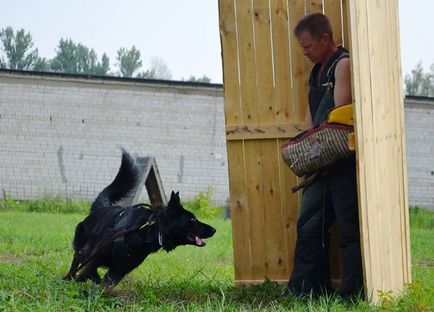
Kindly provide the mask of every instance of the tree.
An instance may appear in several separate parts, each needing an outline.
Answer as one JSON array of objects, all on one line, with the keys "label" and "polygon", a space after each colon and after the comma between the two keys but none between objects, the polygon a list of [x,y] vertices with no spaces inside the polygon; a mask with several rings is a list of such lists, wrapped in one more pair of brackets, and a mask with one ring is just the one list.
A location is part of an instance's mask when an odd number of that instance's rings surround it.
[{"label": "tree", "polygon": [[201,77],[196,77],[193,75],[191,75],[187,81],[196,82],[206,83],[210,83],[211,81],[211,79],[205,75],[204,75]]},{"label": "tree", "polygon": [[121,48],[117,51],[117,65],[119,68],[120,72],[123,77],[132,77],[134,73],[142,66],[142,61],[140,60],[141,56],[140,51],[133,45],[131,49]]},{"label": "tree", "polygon": [[407,95],[427,96],[434,96],[434,64],[431,65],[429,73],[424,73],[421,61],[416,66],[411,72],[411,75],[407,74],[405,76],[404,82],[405,86],[405,90]]},{"label": "tree", "polygon": [[173,77],[167,65],[164,60],[160,58],[154,57],[151,61],[150,68],[147,70],[138,74],[136,78],[153,79],[169,80]]},{"label": "tree", "polygon": [[95,74],[98,75],[107,75],[108,72],[110,68],[110,64],[109,57],[104,53],[102,56],[101,61],[102,62],[98,63],[95,70]]},{"label": "tree", "polygon": [[38,58],[38,59],[34,64],[32,69],[35,71],[50,71],[50,62],[45,58]]},{"label": "tree", "polygon": [[33,49],[32,48],[34,44],[31,34],[23,29],[21,29],[15,32],[12,27],[8,26],[7,28],[1,30],[0,33],[1,49],[7,54],[5,59],[2,55],[0,58],[0,67],[19,70],[31,70],[35,69],[39,70],[46,67],[46,60],[39,57],[37,48]]},{"label": "tree", "polygon": [[98,62],[98,58],[96,52],[79,43],[77,44],[70,39],[62,39],[59,42],[55,57],[50,61],[50,68],[54,71],[68,73],[80,73],[96,75],[106,75],[109,69],[109,59],[105,53],[104,53],[100,62]]}]

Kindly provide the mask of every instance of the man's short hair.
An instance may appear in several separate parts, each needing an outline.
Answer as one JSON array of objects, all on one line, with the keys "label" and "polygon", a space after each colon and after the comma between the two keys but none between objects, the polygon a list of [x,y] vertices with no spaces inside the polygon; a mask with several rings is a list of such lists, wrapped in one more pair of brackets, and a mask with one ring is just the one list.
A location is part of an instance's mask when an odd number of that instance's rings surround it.
[{"label": "man's short hair", "polygon": [[332,40],[333,40],[333,33],[331,25],[329,20],[324,14],[320,13],[313,13],[304,16],[299,20],[294,29],[294,34],[297,38],[302,32],[308,32],[314,39],[318,39],[322,35],[325,33],[329,33]]}]

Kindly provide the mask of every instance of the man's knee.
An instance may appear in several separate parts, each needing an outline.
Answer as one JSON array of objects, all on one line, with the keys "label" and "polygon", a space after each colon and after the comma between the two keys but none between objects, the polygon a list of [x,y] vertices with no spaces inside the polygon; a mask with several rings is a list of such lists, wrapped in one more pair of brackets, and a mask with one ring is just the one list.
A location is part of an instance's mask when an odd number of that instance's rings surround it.
[{"label": "man's knee", "polygon": [[297,238],[300,239],[321,239],[321,238],[323,234],[321,228],[310,227],[308,226],[303,226],[297,230]]}]

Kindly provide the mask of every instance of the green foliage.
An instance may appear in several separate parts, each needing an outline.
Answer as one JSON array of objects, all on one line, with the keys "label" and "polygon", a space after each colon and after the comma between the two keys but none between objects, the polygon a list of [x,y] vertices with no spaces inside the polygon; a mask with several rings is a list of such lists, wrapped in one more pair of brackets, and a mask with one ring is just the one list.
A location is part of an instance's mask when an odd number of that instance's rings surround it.
[{"label": "green foliage", "polygon": [[121,48],[117,51],[117,55],[116,59],[117,61],[117,65],[119,68],[120,72],[123,77],[132,77],[135,72],[141,68],[142,64],[140,51],[133,45],[131,49]]},{"label": "green foliage", "polygon": [[84,214],[88,212],[90,208],[90,204],[88,202],[81,200],[69,200],[65,201],[59,197],[53,197],[48,195],[40,199],[28,200],[17,200],[9,198],[0,199],[0,211],[34,212],[45,213],[67,213]]},{"label": "green foliage", "polygon": [[46,59],[41,59],[38,55],[38,49],[32,49],[34,44],[31,34],[23,29],[16,31],[15,32],[11,26],[5,28],[0,31],[0,47],[6,55],[6,57],[0,56],[0,68],[5,68],[19,70],[40,70],[43,66],[46,66]]},{"label": "green foliage", "polygon": [[71,73],[91,74],[98,75],[106,75],[109,69],[109,59],[106,54],[103,54],[101,61],[99,62],[96,52],[92,49],[90,49],[79,43],[77,44],[70,39],[61,39],[59,42],[55,57],[51,60],[50,65],[51,70],[58,72]]},{"label": "green foliage", "polygon": [[50,71],[50,61],[45,58],[38,58],[38,59],[34,64],[32,70],[37,71]]},{"label": "green foliage", "polygon": [[430,211],[426,209],[415,206],[416,207],[410,207],[410,223],[413,228],[419,228],[434,229],[434,211]]},{"label": "green foliage", "polygon": [[193,201],[184,204],[185,208],[194,213],[198,218],[209,219],[222,216],[222,208],[213,206],[212,202],[213,196],[213,191],[211,187],[209,187],[205,192],[201,192],[195,197]]},{"label": "green foliage", "polygon": [[98,63],[94,71],[94,74],[99,75],[107,75],[110,68],[110,62],[109,58],[106,53],[103,53],[103,54],[101,58],[101,62]]},{"label": "green foliage", "polygon": [[193,82],[210,83],[211,81],[211,80],[208,76],[204,75],[201,77],[196,77],[193,75],[191,75],[187,81]]},{"label": "green foliage", "polygon": [[426,73],[423,70],[422,64],[420,61],[416,66],[411,72],[412,75],[406,74],[404,80],[406,95],[425,96],[434,96],[434,64],[432,64],[430,68],[430,72]]},{"label": "green foliage", "polygon": [[153,69],[149,69],[145,71],[143,71],[137,74],[136,78],[145,79],[159,79],[156,76],[156,71]]}]

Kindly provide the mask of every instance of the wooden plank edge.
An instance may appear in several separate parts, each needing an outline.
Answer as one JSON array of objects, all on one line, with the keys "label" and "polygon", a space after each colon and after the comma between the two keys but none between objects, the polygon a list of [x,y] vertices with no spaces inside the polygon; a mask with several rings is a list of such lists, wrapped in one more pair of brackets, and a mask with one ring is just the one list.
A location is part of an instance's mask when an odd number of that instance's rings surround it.
[{"label": "wooden plank edge", "polygon": [[[260,285],[266,282],[276,283],[281,286],[286,286],[288,283],[288,279],[283,280],[279,279],[261,279],[257,280],[235,280],[235,287],[248,288],[256,285]],[[331,279],[331,283],[333,288],[339,288],[341,284],[342,279]]]}]

